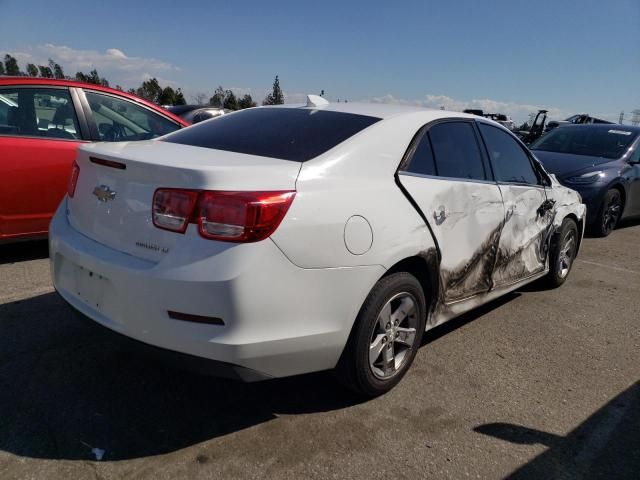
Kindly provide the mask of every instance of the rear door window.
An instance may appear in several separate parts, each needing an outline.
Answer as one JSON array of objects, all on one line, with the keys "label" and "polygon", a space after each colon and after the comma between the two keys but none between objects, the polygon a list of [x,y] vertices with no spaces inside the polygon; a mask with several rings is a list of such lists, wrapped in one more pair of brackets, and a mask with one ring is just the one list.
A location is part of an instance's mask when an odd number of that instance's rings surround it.
[{"label": "rear door window", "polygon": [[430,128],[428,133],[433,151],[437,175],[443,177],[477,180],[487,180],[487,176],[473,126],[470,122],[445,122],[434,125]]},{"label": "rear door window", "polygon": [[77,140],[81,138],[75,109],[68,88],[10,88],[0,88],[0,134],[17,136],[40,137],[52,139]]},{"label": "rear door window", "polygon": [[122,141],[145,140],[168,134],[180,128],[178,124],[161,115],[131,101],[116,97],[116,96],[98,93],[86,90],[85,94],[88,102],[98,131],[99,139],[103,141]]},{"label": "rear door window", "polygon": [[174,133],[162,140],[168,142],[253,155],[302,162],[316,157],[380,120],[376,117],[348,113],[298,108],[275,107],[277,108],[253,108],[230,114],[226,114],[210,121],[204,122]]},{"label": "rear door window", "polygon": [[429,137],[426,133],[419,141],[411,155],[410,161],[404,169],[404,171],[421,175],[436,175],[435,161]]}]

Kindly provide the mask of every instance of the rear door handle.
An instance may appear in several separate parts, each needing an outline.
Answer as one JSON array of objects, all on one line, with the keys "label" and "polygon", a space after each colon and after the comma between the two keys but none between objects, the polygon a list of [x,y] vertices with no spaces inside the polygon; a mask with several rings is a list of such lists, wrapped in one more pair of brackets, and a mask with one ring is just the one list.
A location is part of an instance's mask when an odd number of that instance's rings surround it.
[{"label": "rear door handle", "polygon": [[438,212],[434,211],[433,216],[436,223],[436,225],[441,225],[446,219],[446,213],[445,209],[442,205],[440,208],[439,206]]}]

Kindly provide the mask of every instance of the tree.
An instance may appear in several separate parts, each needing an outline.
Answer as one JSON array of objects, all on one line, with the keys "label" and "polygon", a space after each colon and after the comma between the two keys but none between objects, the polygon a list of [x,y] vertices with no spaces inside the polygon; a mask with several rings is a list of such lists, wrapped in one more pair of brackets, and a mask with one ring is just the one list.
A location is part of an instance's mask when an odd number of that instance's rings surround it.
[{"label": "tree", "polygon": [[186,100],[182,91],[180,87],[175,91],[174,104],[175,105],[184,105],[186,104]]},{"label": "tree", "polygon": [[237,98],[231,90],[226,90],[225,93],[225,97],[224,101],[223,106],[225,109],[234,110],[239,110]]},{"label": "tree", "polygon": [[172,87],[168,86],[161,90],[161,92],[158,98],[158,103],[161,105],[174,105],[176,92],[174,91]]},{"label": "tree", "polygon": [[39,73],[38,68],[35,64],[29,63],[26,67],[27,74],[32,77],[37,77]]},{"label": "tree", "polygon": [[276,76],[273,85],[272,92],[266,96],[263,102],[263,105],[278,105],[284,103],[284,95],[280,87],[278,74]]},{"label": "tree", "polygon": [[48,65],[50,69],[52,72],[54,78],[59,79],[64,79],[65,77],[62,67],[51,59],[48,60]]},{"label": "tree", "polygon": [[220,86],[215,89],[213,96],[209,99],[209,104],[216,107],[223,108],[225,99],[226,93],[222,86]]},{"label": "tree", "polygon": [[172,87],[168,86],[161,90],[162,91],[157,101],[161,105],[182,105],[186,104],[183,93],[180,88],[174,90]]},{"label": "tree", "polygon": [[0,75],[4,75],[5,73],[4,65],[2,61],[0,61]]},{"label": "tree", "polygon": [[136,91],[137,95],[149,101],[156,103],[160,101],[163,91],[162,87],[159,84],[158,80],[154,77],[143,82],[141,86]]},{"label": "tree", "polygon": [[77,72],[75,76],[76,80],[81,82],[90,83],[107,87],[110,85],[106,78],[100,77],[96,69],[94,69],[88,74],[81,72]]},{"label": "tree", "polygon": [[6,54],[4,58],[4,64],[6,75],[19,76],[21,72],[20,71],[17,61],[12,55]]},{"label": "tree", "polygon": [[242,98],[238,100],[238,109],[242,109],[254,107],[257,105],[249,94],[245,94]]},{"label": "tree", "polygon": [[40,65],[39,67],[38,65],[39,72],[41,77],[46,78],[53,78],[53,74],[52,70],[48,66],[44,66]]},{"label": "tree", "polygon": [[518,128],[518,130],[529,130],[530,128],[529,124],[527,122],[523,122]]}]

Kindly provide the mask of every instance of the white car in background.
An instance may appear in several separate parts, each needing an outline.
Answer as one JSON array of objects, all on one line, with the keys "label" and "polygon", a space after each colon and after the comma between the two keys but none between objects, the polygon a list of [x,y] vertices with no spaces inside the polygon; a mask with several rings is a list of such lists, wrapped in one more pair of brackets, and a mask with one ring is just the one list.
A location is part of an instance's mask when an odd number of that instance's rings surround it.
[{"label": "white car in background", "polygon": [[582,239],[585,210],[578,195],[552,178],[514,135],[495,122],[467,114],[389,105],[345,103],[332,104],[310,95],[306,106],[259,107],[225,115],[151,141],[81,146],[67,194],[50,226],[50,249],[54,286],[70,305],[96,322],[142,342],[219,362],[226,375],[256,380],[335,368],[344,384],[369,397],[387,392],[403,377],[415,357],[424,331],[539,278],[556,287],[566,280]]}]

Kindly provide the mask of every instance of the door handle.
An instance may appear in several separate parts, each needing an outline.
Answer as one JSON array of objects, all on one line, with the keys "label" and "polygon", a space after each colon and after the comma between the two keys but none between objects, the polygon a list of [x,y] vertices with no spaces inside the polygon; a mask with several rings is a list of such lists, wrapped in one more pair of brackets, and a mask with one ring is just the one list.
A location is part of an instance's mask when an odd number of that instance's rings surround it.
[{"label": "door handle", "polygon": [[443,206],[439,207],[438,212],[434,211],[433,215],[436,225],[441,225],[446,219],[446,213],[445,208],[446,207]]}]

